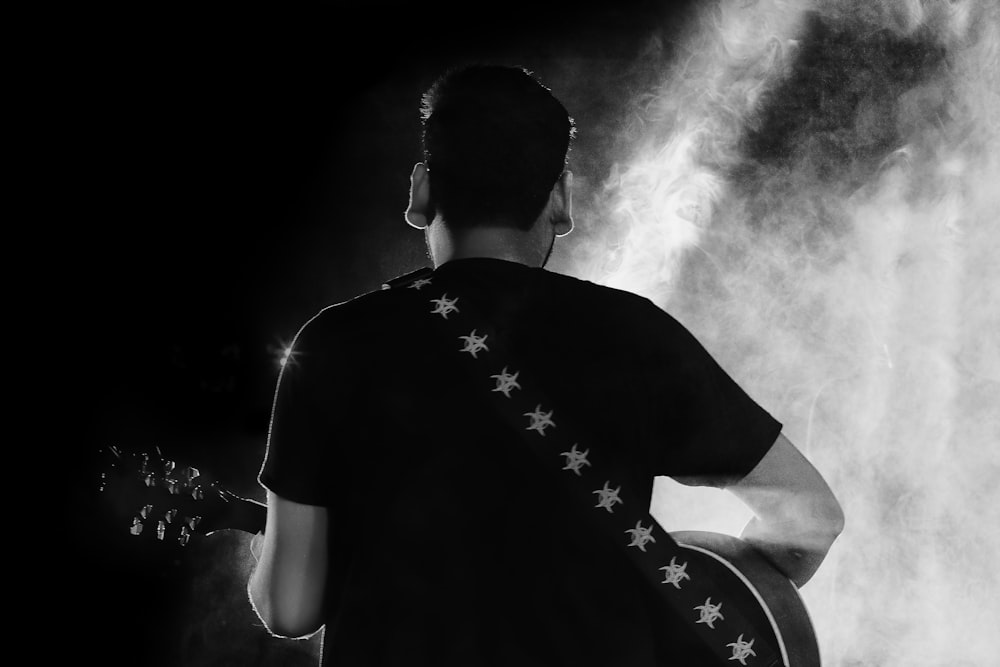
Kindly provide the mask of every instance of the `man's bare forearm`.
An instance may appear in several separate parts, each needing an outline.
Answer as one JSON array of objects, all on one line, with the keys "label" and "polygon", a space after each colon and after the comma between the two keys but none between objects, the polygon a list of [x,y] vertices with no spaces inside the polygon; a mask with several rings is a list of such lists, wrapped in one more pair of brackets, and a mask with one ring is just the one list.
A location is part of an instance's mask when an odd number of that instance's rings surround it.
[{"label": "man's bare forearm", "polygon": [[839,503],[823,477],[783,434],[779,434],[771,448],[752,471],[741,480],[727,488],[746,504],[754,512],[754,517],[747,525],[741,535],[742,539],[754,546],[797,586],[801,587],[813,576],[844,526],[844,515]]},{"label": "man's bare forearm", "polygon": [[746,526],[741,534],[741,538],[756,548],[780,571],[786,575],[797,587],[801,587],[810,580],[822,563],[843,526],[834,521],[817,521],[810,525],[781,524],[769,523],[755,516]]}]

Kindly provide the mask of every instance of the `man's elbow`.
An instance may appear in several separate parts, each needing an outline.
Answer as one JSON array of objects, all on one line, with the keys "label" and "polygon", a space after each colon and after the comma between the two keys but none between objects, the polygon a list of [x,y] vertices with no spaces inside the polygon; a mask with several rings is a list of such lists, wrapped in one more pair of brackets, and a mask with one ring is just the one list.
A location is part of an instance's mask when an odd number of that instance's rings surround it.
[{"label": "man's elbow", "polygon": [[827,503],[822,516],[821,522],[824,528],[830,536],[831,543],[845,530],[845,515],[839,502],[833,497],[831,502]]},{"label": "man's elbow", "polygon": [[323,624],[317,620],[313,619],[293,619],[273,617],[269,620],[264,620],[264,625],[271,634],[277,637],[292,639],[305,639],[311,636],[321,629]]},{"label": "man's elbow", "polygon": [[761,528],[777,542],[783,542],[804,550],[817,553],[826,553],[845,528],[845,518],[841,506],[832,493],[794,495],[787,498],[785,502],[769,507],[767,511],[757,513],[762,524]]},{"label": "man's elbow", "polygon": [[845,515],[839,502],[834,498],[832,501],[832,506],[828,509],[824,518],[824,522],[830,532],[836,537],[840,535],[845,529]]},{"label": "man's elbow", "polygon": [[798,525],[803,537],[812,543],[811,547],[825,552],[841,534],[845,527],[845,516],[841,506],[834,496],[830,495],[815,500],[811,503],[805,503],[804,511],[800,510],[794,522]]},{"label": "man's elbow", "polygon": [[307,638],[322,628],[323,624],[322,614],[317,611],[305,610],[294,600],[284,599],[267,590],[252,578],[249,587],[249,595],[252,607],[268,631],[275,636],[294,639]]}]

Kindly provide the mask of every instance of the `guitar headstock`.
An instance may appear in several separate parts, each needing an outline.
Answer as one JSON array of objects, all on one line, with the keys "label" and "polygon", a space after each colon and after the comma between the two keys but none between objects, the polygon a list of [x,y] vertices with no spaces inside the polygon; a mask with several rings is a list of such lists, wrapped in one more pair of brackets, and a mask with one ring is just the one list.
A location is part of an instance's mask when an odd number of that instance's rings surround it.
[{"label": "guitar headstock", "polygon": [[100,492],[110,503],[113,510],[123,521],[122,529],[134,536],[174,542],[185,547],[194,535],[209,535],[216,531],[231,528],[253,533],[263,529],[266,516],[266,505],[239,497],[193,466],[178,466],[176,462],[165,458],[157,447],[155,452],[126,452],[112,445],[104,450],[108,460],[101,475]]}]

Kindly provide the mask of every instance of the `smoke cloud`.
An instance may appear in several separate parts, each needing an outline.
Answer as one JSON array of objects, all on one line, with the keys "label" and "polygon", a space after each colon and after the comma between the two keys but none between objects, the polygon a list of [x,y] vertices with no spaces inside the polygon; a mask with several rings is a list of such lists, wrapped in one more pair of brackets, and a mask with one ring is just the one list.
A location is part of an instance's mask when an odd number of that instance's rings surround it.
[{"label": "smoke cloud", "polygon": [[[554,262],[556,270],[647,295],[683,322],[757,401],[785,424],[785,433],[825,475],[844,506],[848,526],[817,576],[803,590],[828,665],[983,665],[996,663],[993,635],[1000,612],[1000,577],[995,566],[1000,550],[1000,190],[1000,8],[991,0],[762,1],[703,3],[655,84],[634,96],[627,122],[618,127],[614,145],[622,154],[604,181],[576,211],[578,231]],[[750,513],[725,492],[686,488],[665,480],[658,482],[653,511],[667,529],[706,529],[738,534]]]}]

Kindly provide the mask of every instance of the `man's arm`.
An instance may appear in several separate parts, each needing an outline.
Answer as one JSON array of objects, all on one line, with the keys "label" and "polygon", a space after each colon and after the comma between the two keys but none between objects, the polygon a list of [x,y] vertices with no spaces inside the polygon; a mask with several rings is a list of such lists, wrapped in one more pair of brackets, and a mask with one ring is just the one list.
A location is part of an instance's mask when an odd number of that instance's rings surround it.
[{"label": "man's arm", "polygon": [[821,475],[784,435],[779,435],[769,451],[750,473],[740,481],[726,488],[744,502],[755,514],[740,537],[756,547],[798,587],[804,585],[815,573],[836,538],[843,531],[844,517],[840,504]]},{"label": "man's arm", "polygon": [[304,637],[316,632],[323,624],[324,595],[327,572],[327,508],[293,502],[268,491],[267,497],[268,510],[265,532],[254,537],[250,549],[259,562],[249,580],[248,590],[253,607],[269,631],[276,635],[287,637]]}]

